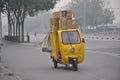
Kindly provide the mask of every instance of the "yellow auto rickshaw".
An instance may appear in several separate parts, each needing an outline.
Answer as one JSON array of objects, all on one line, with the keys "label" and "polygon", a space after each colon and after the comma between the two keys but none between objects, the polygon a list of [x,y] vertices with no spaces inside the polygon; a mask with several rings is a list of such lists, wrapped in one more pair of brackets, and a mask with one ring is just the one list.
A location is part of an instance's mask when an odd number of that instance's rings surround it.
[{"label": "yellow auto rickshaw", "polygon": [[58,67],[58,63],[65,64],[65,65],[72,64],[73,69],[76,71],[78,70],[77,64],[82,63],[84,59],[84,42],[85,42],[83,37],[82,36],[82,35],[79,29],[68,29],[66,30],[58,30],[57,33],[50,33],[50,37],[49,41],[50,39],[51,53],[51,58],[53,59],[54,67],[56,68]]}]

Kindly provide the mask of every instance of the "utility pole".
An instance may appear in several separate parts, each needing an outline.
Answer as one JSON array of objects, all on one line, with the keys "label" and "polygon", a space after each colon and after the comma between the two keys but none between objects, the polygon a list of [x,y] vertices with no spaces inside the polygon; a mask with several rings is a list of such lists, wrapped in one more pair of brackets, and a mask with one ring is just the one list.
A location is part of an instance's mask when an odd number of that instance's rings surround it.
[{"label": "utility pole", "polygon": [[2,37],[2,16],[0,11],[0,37]]}]

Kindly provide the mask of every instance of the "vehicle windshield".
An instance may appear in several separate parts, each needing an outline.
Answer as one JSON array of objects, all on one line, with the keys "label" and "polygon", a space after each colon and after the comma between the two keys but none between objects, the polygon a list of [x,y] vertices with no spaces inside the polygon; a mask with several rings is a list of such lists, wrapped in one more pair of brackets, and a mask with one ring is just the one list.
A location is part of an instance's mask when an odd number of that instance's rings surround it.
[{"label": "vehicle windshield", "polygon": [[80,37],[78,31],[71,31],[67,32],[69,31],[65,31],[63,32],[62,33],[62,40],[63,44],[76,44],[80,43]]}]

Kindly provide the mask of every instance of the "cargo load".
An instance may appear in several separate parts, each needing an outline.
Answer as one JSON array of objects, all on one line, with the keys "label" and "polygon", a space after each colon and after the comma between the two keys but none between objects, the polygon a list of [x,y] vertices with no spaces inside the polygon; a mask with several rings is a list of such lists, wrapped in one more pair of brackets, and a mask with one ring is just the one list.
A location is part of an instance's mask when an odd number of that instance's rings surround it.
[{"label": "cargo load", "polygon": [[74,29],[78,28],[78,21],[76,20],[72,20],[73,16],[73,14],[71,10],[67,10],[69,11],[62,11],[54,12],[53,14],[53,18],[50,19],[50,22],[51,32],[56,32],[56,30],[60,30],[69,29]]}]

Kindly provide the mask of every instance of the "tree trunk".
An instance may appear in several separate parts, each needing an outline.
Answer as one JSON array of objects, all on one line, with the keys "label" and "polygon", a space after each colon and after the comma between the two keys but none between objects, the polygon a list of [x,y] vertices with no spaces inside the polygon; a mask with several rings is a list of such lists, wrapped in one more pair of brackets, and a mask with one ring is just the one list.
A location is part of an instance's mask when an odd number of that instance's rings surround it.
[{"label": "tree trunk", "polygon": [[24,42],[24,25],[23,27],[24,23],[23,22],[21,27],[22,37],[22,42]]},{"label": "tree trunk", "polygon": [[22,40],[24,43],[24,22],[25,14],[25,10],[21,16],[21,23],[22,35]]},{"label": "tree trunk", "polygon": [[21,42],[21,33],[20,30],[21,32],[20,24],[19,22],[18,25],[18,35]]},{"label": "tree trunk", "polygon": [[2,20],[1,11],[0,14],[0,37],[2,37]]},{"label": "tree trunk", "polygon": [[10,36],[10,32],[11,34],[10,29],[10,13],[9,10],[7,15],[8,19],[8,36]]},{"label": "tree trunk", "polygon": [[15,27],[16,31],[17,32],[15,33],[17,37],[18,35],[18,24],[16,20],[16,26]]},{"label": "tree trunk", "polygon": [[19,31],[18,28],[19,30],[18,26],[19,28],[18,22],[19,24],[18,20],[19,22],[18,18],[19,19],[16,14],[16,12],[14,12],[15,22],[16,20],[15,25],[15,31],[16,29],[15,34],[16,36],[20,36],[18,35],[19,33],[18,34]]},{"label": "tree trunk", "polygon": [[15,24],[16,20],[14,15],[13,18],[13,36],[15,36],[15,30],[16,32],[15,28]]},{"label": "tree trunk", "polygon": [[11,15],[11,22],[12,32],[12,36],[15,36],[15,16],[13,15]]}]

